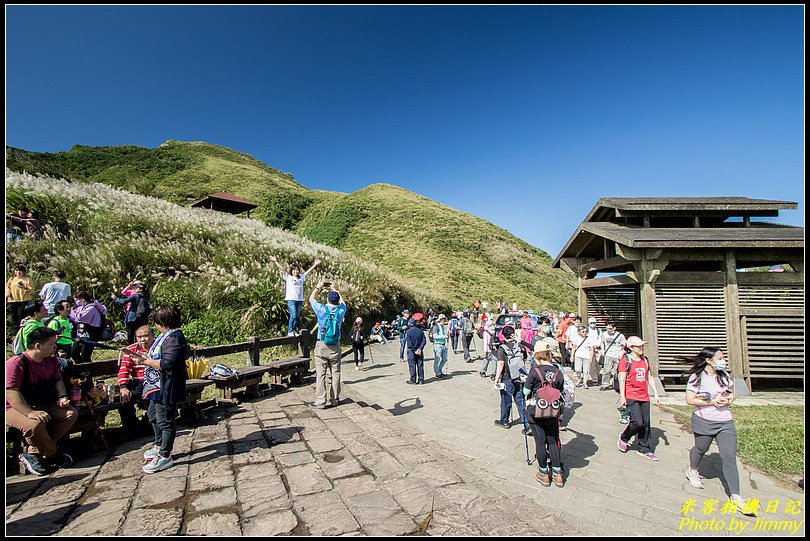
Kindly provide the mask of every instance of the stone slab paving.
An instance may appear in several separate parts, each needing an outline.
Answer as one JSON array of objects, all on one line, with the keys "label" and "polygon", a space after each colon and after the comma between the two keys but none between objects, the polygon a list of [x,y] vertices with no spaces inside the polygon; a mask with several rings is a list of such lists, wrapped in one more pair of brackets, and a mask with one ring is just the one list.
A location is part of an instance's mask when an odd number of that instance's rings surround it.
[{"label": "stone slab paving", "polygon": [[144,437],[118,446],[111,458],[100,452],[77,461],[74,466],[45,477],[17,475],[6,479],[6,534],[15,535],[282,535],[401,535],[413,532],[433,508],[433,519],[425,533],[432,535],[542,535],[552,531],[563,536],[582,532],[555,514],[555,508],[540,505],[515,493],[511,485],[478,468],[471,458],[446,447],[414,425],[384,409],[364,406],[349,396],[336,408],[316,411],[308,406],[315,394],[312,384],[284,391],[274,390],[264,396],[226,410],[214,408],[197,427],[181,427],[175,445],[174,468],[149,476],[140,473],[143,453],[152,443]]},{"label": "stone slab paving", "polygon": [[[757,522],[741,515],[703,514],[704,500],[725,500],[718,452],[714,443],[699,469],[706,478],[704,490],[691,488],[684,475],[694,436],[683,430],[672,415],[653,405],[652,421],[654,449],[660,460],[654,463],[636,454],[634,446],[626,455],[619,452],[616,442],[624,426],[618,423],[618,395],[612,391],[577,390],[574,408],[565,416],[569,429],[561,433],[562,451],[567,480],[565,489],[541,487],[533,478],[537,465],[527,465],[526,448],[518,420],[507,431],[492,422],[499,417],[499,395],[489,379],[478,375],[479,362],[465,364],[461,354],[450,356],[445,381],[433,378],[432,348],[428,347],[424,385],[407,385],[408,366],[398,359],[398,342],[373,346],[374,364],[367,359],[364,371],[354,371],[353,362],[345,362],[342,371],[346,390],[365,409],[381,409],[406,422],[416,433],[453,451],[472,468],[506,482],[510,493],[536,505],[550,505],[553,516],[564,519],[586,534],[631,535],[729,535],[731,520],[748,522],[746,533],[765,535],[778,532],[752,531]],[[804,495],[798,488],[779,483],[739,462],[742,496],[760,500],[763,510],[770,501],[779,500],[777,513],[759,513],[763,520],[802,520],[796,535],[804,534]],[[419,478],[439,492],[443,481],[451,483],[462,473],[414,463],[408,478]],[[803,393],[757,394],[738,401],[749,405],[803,404]],[[688,531],[691,523],[680,524],[687,517],[699,522],[712,519],[723,520],[726,526],[721,532]],[[375,427],[369,427],[377,443],[388,449],[400,440]],[[470,505],[461,516],[487,517],[491,515]],[[789,501],[801,501],[800,512],[796,515],[783,512]],[[465,531],[450,512],[439,524],[443,527],[452,525]],[[683,404],[683,393],[671,393],[665,403]],[[418,445],[398,454],[401,461],[420,452]],[[679,514],[689,498],[696,502],[694,513]],[[534,439],[528,437],[528,453],[534,458]],[[478,526],[474,520],[463,528]],[[513,407],[512,419],[518,418]]]}]

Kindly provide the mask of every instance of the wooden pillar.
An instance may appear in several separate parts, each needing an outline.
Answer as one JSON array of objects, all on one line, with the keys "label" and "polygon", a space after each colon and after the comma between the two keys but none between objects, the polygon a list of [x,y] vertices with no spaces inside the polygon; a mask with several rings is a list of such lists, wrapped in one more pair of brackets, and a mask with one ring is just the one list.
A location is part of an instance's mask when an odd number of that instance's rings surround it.
[{"label": "wooden pillar", "polygon": [[648,252],[645,248],[642,252],[641,260],[635,265],[639,275],[640,294],[641,300],[641,323],[642,339],[646,342],[645,353],[650,362],[652,372],[655,379],[657,391],[661,397],[667,395],[658,376],[659,372],[659,358],[657,338],[657,318],[656,295],[654,281],[650,280],[652,265],[648,258]]},{"label": "wooden pillar", "polygon": [[728,346],[727,355],[731,371],[734,376],[735,390],[736,394],[740,396],[750,395],[750,378],[747,359],[743,358],[742,331],[739,298],[739,289],[737,279],[735,254],[733,249],[727,249],[723,263],[725,279],[725,296],[726,327]]},{"label": "wooden pillar", "polygon": [[584,322],[587,322],[587,315],[588,303],[586,291],[582,285],[583,278],[586,277],[587,273],[586,269],[588,265],[587,262],[583,264],[577,258],[577,268],[576,268],[578,280],[577,279],[578,291],[578,314],[582,317]]},{"label": "wooden pillar", "polygon": [[251,347],[247,353],[247,366],[259,366],[260,362],[260,358],[259,337],[255,336],[248,338],[251,343]]}]

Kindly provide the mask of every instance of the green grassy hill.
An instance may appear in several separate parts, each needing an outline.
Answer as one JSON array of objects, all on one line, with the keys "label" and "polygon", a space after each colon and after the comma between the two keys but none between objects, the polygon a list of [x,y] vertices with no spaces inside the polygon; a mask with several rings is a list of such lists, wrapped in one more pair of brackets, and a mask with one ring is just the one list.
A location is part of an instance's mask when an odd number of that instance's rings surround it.
[{"label": "green grassy hill", "polygon": [[250,214],[268,224],[297,232],[314,241],[344,250],[388,269],[435,296],[449,300],[455,306],[470,305],[475,299],[517,301],[520,306],[538,309],[572,309],[576,306],[575,290],[568,285],[571,280],[563,271],[551,269],[551,259],[546,253],[524,242],[491,223],[392,185],[374,184],[351,194],[306,189],[290,176],[239,152],[206,143],[168,141],[155,149],[129,146],[109,147],[74,146],[69,152],[50,154],[7,148],[7,167],[12,170],[50,174],[81,182],[98,182],[185,205],[210,193],[225,191],[254,202],[260,206]]},{"label": "green grassy hill", "polygon": [[[85,290],[111,308],[110,294],[134,278],[143,279],[152,289],[152,305],[171,303],[179,305],[187,321],[183,328],[191,342],[199,344],[231,343],[255,335],[266,337],[286,334],[287,310],[280,273],[268,258],[275,254],[284,266],[295,262],[308,268],[316,258],[323,261],[307,282],[306,297],[319,279],[330,279],[349,304],[348,322],[359,315],[368,321],[392,317],[403,306],[424,309],[429,306],[449,307],[448,301],[406,284],[392,273],[332,247],[321,245],[290,232],[270,227],[255,219],[244,219],[207,209],[187,208],[155,198],[138,195],[97,183],[72,183],[51,178],[13,172],[6,170],[7,211],[23,203],[38,213],[46,227],[42,240],[27,239],[7,247],[7,273],[16,262],[26,264],[36,289],[51,279],[50,270],[57,268],[65,271],[73,291]],[[312,328],[316,319],[309,308],[302,311],[303,327]],[[123,309],[114,309],[114,320],[123,321]]]}]

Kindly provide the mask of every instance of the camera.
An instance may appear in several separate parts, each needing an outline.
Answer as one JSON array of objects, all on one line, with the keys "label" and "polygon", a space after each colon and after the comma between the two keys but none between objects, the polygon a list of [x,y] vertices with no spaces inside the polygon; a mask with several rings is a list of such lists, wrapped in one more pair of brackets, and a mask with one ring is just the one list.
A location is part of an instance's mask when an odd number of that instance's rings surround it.
[{"label": "camera", "polygon": [[498,391],[506,389],[505,388],[505,384],[501,382],[502,383],[496,383],[493,385],[493,389]]},{"label": "camera", "polygon": [[332,282],[323,282],[323,286],[326,287],[332,287]]}]

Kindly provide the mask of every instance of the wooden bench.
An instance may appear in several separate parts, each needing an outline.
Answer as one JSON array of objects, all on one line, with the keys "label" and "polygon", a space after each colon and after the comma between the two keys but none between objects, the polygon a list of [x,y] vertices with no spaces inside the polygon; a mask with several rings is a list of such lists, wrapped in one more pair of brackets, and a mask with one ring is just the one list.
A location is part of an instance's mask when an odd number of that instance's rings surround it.
[{"label": "wooden bench", "polygon": [[277,360],[263,365],[235,368],[236,375],[231,377],[209,376],[221,393],[221,397],[218,402],[228,404],[234,403],[233,392],[244,387],[246,393],[258,396],[259,392],[259,386],[262,382],[264,374],[270,374],[270,385],[290,385],[303,382],[303,378],[309,371],[310,357],[295,357],[293,358]]}]

